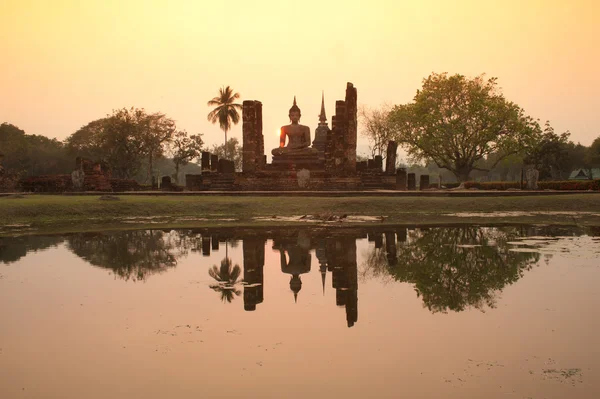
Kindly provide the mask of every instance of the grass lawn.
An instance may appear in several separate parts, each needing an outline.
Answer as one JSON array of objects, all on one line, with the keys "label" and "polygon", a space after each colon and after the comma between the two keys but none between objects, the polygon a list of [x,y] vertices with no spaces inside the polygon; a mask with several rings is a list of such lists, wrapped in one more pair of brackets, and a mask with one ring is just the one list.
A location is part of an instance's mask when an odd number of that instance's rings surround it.
[{"label": "grass lawn", "polygon": [[[271,217],[282,217],[325,214],[371,216],[379,217],[376,223],[393,224],[437,224],[460,223],[494,224],[517,223],[574,224],[600,226],[600,194],[573,194],[569,195],[548,195],[509,197],[340,197],[296,197],[290,196],[272,197],[230,196],[150,196],[140,195],[122,196],[117,200],[101,200],[99,196],[28,195],[21,197],[0,197],[0,235],[5,235],[54,231],[82,231],[120,228],[175,227],[278,225],[296,222]],[[495,213],[501,217],[456,216],[455,213]],[[257,221],[256,217],[266,217],[270,219]],[[522,212],[515,215],[509,212]]]}]

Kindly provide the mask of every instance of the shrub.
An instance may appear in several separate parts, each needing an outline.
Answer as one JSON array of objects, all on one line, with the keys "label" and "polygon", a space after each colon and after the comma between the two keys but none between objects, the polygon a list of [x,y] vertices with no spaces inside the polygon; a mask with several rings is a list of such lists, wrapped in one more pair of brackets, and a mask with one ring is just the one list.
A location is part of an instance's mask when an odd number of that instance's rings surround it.
[{"label": "shrub", "polygon": [[[594,180],[579,180],[557,181],[539,181],[538,184],[539,189],[560,190],[579,190],[584,191],[589,190],[600,191],[600,179]],[[516,189],[520,188],[520,183],[517,181],[479,182],[464,182],[464,187],[467,189],[473,188],[483,190],[499,190]],[[444,185],[448,188],[458,187],[459,183],[452,183]],[[523,182],[523,186],[526,187],[526,182]]]},{"label": "shrub", "polygon": [[600,178],[595,180],[580,180],[558,181],[544,181],[538,182],[538,186],[540,189],[563,190],[589,190],[600,191]]}]

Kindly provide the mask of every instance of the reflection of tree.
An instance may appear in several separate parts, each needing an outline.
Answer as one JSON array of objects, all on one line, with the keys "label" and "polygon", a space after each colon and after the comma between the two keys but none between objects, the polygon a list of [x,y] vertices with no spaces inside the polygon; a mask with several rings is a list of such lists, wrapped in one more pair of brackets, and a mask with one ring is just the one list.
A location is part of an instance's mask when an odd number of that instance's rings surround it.
[{"label": "reflection of tree", "polygon": [[182,243],[178,232],[166,232],[158,230],[143,230],[112,233],[77,234],[68,238],[68,246],[74,253],[95,266],[111,269],[115,275],[126,280],[144,280],[150,275],[163,272],[169,268],[176,266],[178,257],[183,255],[178,244]]},{"label": "reflection of tree", "polygon": [[25,256],[30,252],[36,252],[40,250],[44,250],[50,247],[56,246],[64,241],[64,238],[59,236],[23,236],[21,237],[4,237],[0,238],[0,262],[8,264],[18,261],[21,258]]},{"label": "reflection of tree", "polygon": [[[461,311],[470,306],[481,309],[486,305],[491,307],[495,306],[495,294],[503,289],[505,285],[515,282],[539,260],[539,253],[510,252],[507,242],[519,236],[517,229],[506,229],[466,227],[421,229],[409,232],[408,241],[397,249],[397,265],[392,267],[388,266],[389,272],[396,280],[414,284],[417,295],[422,297],[424,303],[432,312]],[[372,261],[379,260],[389,265],[387,257],[377,254],[368,259]]]},{"label": "reflection of tree", "polygon": [[241,291],[235,286],[240,283],[239,278],[241,274],[241,269],[239,265],[232,266],[232,260],[226,256],[221,262],[220,268],[215,265],[208,272],[209,276],[216,280],[217,284],[210,285],[210,288],[221,294],[221,301],[229,303],[236,297],[241,295]]}]

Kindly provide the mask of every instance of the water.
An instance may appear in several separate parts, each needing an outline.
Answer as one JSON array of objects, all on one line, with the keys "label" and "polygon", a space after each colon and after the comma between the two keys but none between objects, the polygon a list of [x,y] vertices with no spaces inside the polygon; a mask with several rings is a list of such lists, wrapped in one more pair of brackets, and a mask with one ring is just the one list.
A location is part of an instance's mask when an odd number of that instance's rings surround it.
[{"label": "water", "polygon": [[154,230],[57,236],[0,238],[0,398],[213,397],[377,397],[600,398],[600,345],[598,341],[600,293],[600,231],[591,228],[522,227],[459,227],[363,229],[349,228],[334,230],[306,229]]}]

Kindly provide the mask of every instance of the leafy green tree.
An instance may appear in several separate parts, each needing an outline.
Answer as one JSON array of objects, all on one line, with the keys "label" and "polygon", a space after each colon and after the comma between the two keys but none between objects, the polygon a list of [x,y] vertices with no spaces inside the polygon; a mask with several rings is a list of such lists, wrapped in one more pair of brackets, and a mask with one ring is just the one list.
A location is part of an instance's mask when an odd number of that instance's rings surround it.
[{"label": "leafy green tree", "polygon": [[[589,148],[586,153],[585,160],[587,165],[591,168],[600,168],[600,136],[593,141],[593,142]],[[592,176],[590,172],[590,177]]]},{"label": "leafy green tree", "polygon": [[565,174],[570,172],[569,167],[569,145],[568,147],[570,133],[568,131],[561,134],[557,135],[549,122],[546,122],[545,127],[543,132],[527,151],[527,155],[524,160],[524,163],[534,165],[540,172],[540,179],[546,180],[549,179],[559,179],[563,178]]},{"label": "leafy green tree", "polygon": [[2,123],[0,126],[0,151],[3,155],[3,161],[2,161],[5,171],[13,173],[21,173],[27,170],[29,161],[28,154],[28,144],[25,136],[25,132],[14,125],[7,123]]},{"label": "leafy green tree", "polygon": [[0,125],[0,149],[4,155],[4,159],[3,163],[7,172],[18,175],[25,174],[30,175],[61,174],[68,173],[73,169],[74,161],[67,152],[64,145],[56,139],[51,139],[41,135],[30,135],[12,124],[4,123]]},{"label": "leafy green tree", "polygon": [[228,143],[227,134],[231,127],[239,122],[240,116],[238,111],[242,111],[242,105],[234,102],[236,100],[240,98],[239,93],[234,93],[233,89],[229,86],[219,88],[219,95],[207,102],[207,105],[211,107],[215,107],[208,115],[207,117],[210,122],[214,124],[218,122],[220,127],[225,132],[225,145]]},{"label": "leafy green tree", "polygon": [[232,138],[224,145],[212,145],[211,153],[218,156],[219,158],[232,159],[234,163],[236,171],[242,171],[243,155],[243,148],[239,144],[238,138]]},{"label": "leafy green tree", "polygon": [[177,131],[174,136],[171,145],[172,159],[175,166],[175,180],[178,185],[179,181],[179,172],[180,166],[184,166],[194,159],[200,157],[203,145],[202,134],[188,136],[187,131]]},{"label": "leafy green tree", "polygon": [[67,138],[65,144],[72,154],[96,160],[102,160],[108,163],[112,168],[114,176],[125,178],[131,178],[136,175],[146,159],[148,167],[148,175],[152,180],[155,160],[163,156],[168,145],[173,138],[176,128],[173,120],[160,113],[148,114],[144,109],[128,108],[113,111],[113,114],[89,123]]},{"label": "leafy green tree", "polygon": [[28,155],[29,159],[28,174],[33,175],[60,174],[65,174],[71,172],[75,166],[75,161],[68,153],[63,143],[55,139],[51,139],[41,135],[25,135],[28,146]]},{"label": "leafy green tree", "polygon": [[163,157],[167,146],[171,142],[176,131],[176,126],[174,121],[161,113],[146,114],[143,109],[132,109],[127,112],[133,112],[137,124],[139,139],[141,145],[140,149],[148,161],[148,174],[152,183],[155,181],[154,176],[154,161],[158,158]]},{"label": "leafy green tree", "polygon": [[407,148],[409,156],[415,160],[429,160],[435,162],[439,167],[450,170],[460,182],[468,180],[471,171],[482,169],[476,164],[491,154],[497,154],[496,164],[506,157],[521,151],[540,129],[538,124],[517,105],[506,100],[497,87],[496,78],[484,79],[483,75],[470,80],[460,74],[449,76],[445,73],[439,74],[434,73],[424,80],[422,89],[417,91],[412,103],[395,106],[389,115],[396,141]]}]

